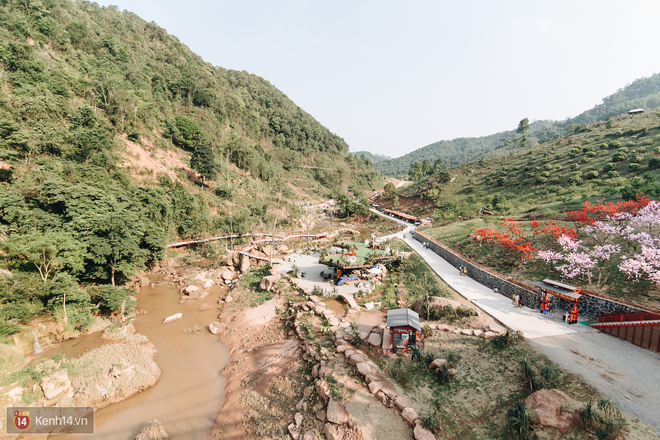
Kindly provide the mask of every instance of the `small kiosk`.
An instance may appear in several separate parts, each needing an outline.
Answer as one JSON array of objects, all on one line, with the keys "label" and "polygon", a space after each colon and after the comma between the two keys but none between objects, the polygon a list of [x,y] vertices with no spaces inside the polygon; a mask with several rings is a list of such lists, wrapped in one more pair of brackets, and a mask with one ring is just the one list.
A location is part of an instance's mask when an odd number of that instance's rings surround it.
[{"label": "small kiosk", "polygon": [[563,283],[548,279],[545,279],[541,282],[536,282],[535,286],[539,287],[543,297],[540,309],[541,313],[550,314],[548,294],[552,295],[573,303],[572,306],[572,310],[567,310],[566,321],[569,324],[576,324],[578,321],[578,316],[577,301],[582,295],[580,292],[580,288]]},{"label": "small kiosk", "polygon": [[387,321],[386,325],[389,330],[391,338],[393,350],[402,349],[408,352],[412,347],[417,345],[419,332],[421,334],[421,327],[418,313],[406,308],[400,309],[388,310]]}]

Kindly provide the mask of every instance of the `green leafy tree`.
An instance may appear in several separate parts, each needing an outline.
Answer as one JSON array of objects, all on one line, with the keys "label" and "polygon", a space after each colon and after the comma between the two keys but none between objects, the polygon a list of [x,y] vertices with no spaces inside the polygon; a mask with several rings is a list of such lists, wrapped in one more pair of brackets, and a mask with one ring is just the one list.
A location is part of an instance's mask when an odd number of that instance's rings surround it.
[{"label": "green leafy tree", "polygon": [[44,232],[31,232],[23,234],[14,234],[2,244],[16,263],[24,262],[35,267],[44,283],[46,283],[49,277],[63,270],[67,270],[76,273],[83,270],[83,261],[85,254],[84,247],[68,233],[60,231],[48,231]]},{"label": "green leafy tree", "polygon": [[140,246],[144,235],[145,223],[133,212],[126,210],[122,210],[115,214],[107,214],[98,224],[94,231],[94,235],[88,241],[90,259],[97,265],[95,275],[104,279],[110,278],[111,285],[115,286],[116,276],[119,275],[123,278],[127,278],[133,275],[138,269],[143,267],[148,257],[148,251]]},{"label": "green leafy tree", "polygon": [[67,273],[64,272],[57,275],[53,280],[46,291],[45,299],[47,308],[56,315],[62,314],[62,319],[65,324],[70,324],[79,329],[87,328],[94,321],[90,312],[96,308],[91,304],[91,299],[89,294],[81,290],[73,277]]},{"label": "green leafy tree", "polygon": [[205,185],[206,179],[213,180],[218,176],[215,169],[215,157],[213,152],[207,142],[200,142],[195,147],[191,156],[191,167],[201,175],[203,180],[202,185]]},{"label": "green leafy tree", "polygon": [[389,200],[389,199],[393,199],[397,197],[397,193],[396,186],[391,182],[389,182],[385,185],[384,190],[384,197]]},{"label": "green leafy tree", "polygon": [[526,134],[529,129],[529,122],[528,118],[523,118],[520,122],[517,129],[516,130],[517,133],[521,135],[521,137],[520,144],[522,149],[526,148],[527,144],[527,138]]}]

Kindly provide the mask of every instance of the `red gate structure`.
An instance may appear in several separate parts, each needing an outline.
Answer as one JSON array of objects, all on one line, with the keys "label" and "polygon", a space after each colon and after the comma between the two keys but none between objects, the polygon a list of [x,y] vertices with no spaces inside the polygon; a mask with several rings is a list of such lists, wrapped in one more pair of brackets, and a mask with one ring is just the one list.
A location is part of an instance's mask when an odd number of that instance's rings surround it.
[{"label": "red gate structure", "polygon": [[569,324],[576,324],[578,321],[578,316],[577,301],[582,295],[580,292],[580,288],[563,283],[548,279],[545,279],[541,282],[536,282],[535,286],[539,287],[544,296],[541,305],[540,312],[548,315],[550,311],[549,306],[548,294],[555,296],[573,303],[573,309],[569,311],[567,309],[566,322]]},{"label": "red gate structure", "polygon": [[644,313],[612,314],[602,315],[596,318],[589,318],[588,325],[603,332],[630,342],[643,348],[658,352],[660,353],[660,314],[649,312]]}]

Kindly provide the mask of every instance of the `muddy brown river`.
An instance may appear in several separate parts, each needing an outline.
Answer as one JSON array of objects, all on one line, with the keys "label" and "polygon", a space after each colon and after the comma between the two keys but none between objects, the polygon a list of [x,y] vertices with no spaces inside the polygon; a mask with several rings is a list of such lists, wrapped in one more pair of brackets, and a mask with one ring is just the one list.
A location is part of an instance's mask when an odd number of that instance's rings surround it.
[{"label": "muddy brown river", "polygon": [[[134,322],[137,332],[146,336],[155,346],[155,360],[162,372],[160,380],[152,387],[122,402],[111,405],[96,412],[94,439],[133,439],[145,424],[157,417],[161,422],[172,439],[207,439],[222,403],[225,377],[220,374],[228,359],[228,349],[207,328],[208,324],[216,320],[219,312],[217,300],[223,290],[218,286],[213,286],[209,289],[210,295],[203,299],[179,304],[180,296],[177,290],[155,276],[152,281],[158,284],[154,287],[142,288],[138,296],[138,309],[148,311],[136,318]],[[92,334],[81,340],[69,341],[58,348],[46,351],[44,355],[51,356],[58,352],[63,352],[69,356],[81,354],[84,350],[103,343],[98,334]],[[164,318],[176,313],[183,313],[183,318],[167,324],[161,324]],[[68,436],[51,436],[50,438],[61,440],[69,438]],[[200,310],[202,306],[210,309]]]}]

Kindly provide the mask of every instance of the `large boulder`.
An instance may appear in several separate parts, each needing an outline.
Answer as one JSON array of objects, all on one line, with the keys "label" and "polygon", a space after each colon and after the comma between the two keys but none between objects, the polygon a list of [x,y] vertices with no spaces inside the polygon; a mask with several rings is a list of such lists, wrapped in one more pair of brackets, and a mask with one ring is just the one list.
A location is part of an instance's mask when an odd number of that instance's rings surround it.
[{"label": "large boulder", "polygon": [[363,376],[365,376],[369,375],[372,371],[371,367],[368,363],[364,362],[360,363],[359,362],[356,366],[357,372]]},{"label": "large boulder", "polygon": [[409,401],[406,397],[402,396],[398,396],[395,400],[394,404],[396,408],[400,411],[402,411],[406,408],[411,406],[410,402]]},{"label": "large boulder", "polygon": [[167,323],[171,322],[178,319],[181,319],[183,315],[182,313],[177,313],[175,314],[165,318],[162,323],[164,324]]},{"label": "large boulder", "polygon": [[359,363],[363,363],[367,360],[366,359],[364,355],[358,353],[354,353],[348,360],[348,362],[351,366],[355,366]]},{"label": "large boulder", "polygon": [[429,369],[433,371],[434,371],[439,368],[443,365],[447,364],[447,360],[445,359],[435,359],[429,365]]},{"label": "large boulder", "polygon": [[479,336],[484,339],[490,339],[497,335],[495,333],[490,331],[486,331]]},{"label": "large boulder", "polygon": [[425,429],[419,424],[417,424],[414,429],[413,433],[415,440],[436,440],[436,437],[429,431]]},{"label": "large boulder", "polygon": [[330,423],[326,423],[324,426],[323,431],[327,440],[344,440],[345,438],[344,430],[342,427],[334,425]]},{"label": "large boulder", "polygon": [[250,259],[247,255],[240,254],[240,262],[238,268],[242,274],[246,273],[250,268]]},{"label": "large boulder", "polygon": [[419,418],[416,412],[413,408],[409,407],[403,409],[401,414],[403,418],[408,424],[408,425],[413,426],[415,425],[415,421]]},{"label": "large boulder", "polygon": [[71,388],[72,384],[68,377],[68,370],[64,369],[56,372],[48,376],[42,378],[41,383],[41,387],[46,398],[50,400],[56,397],[63,392]]},{"label": "large boulder", "polygon": [[221,332],[222,326],[222,324],[218,322],[214,322],[210,324],[209,324],[208,328],[211,334],[217,335]]},{"label": "large boulder", "polygon": [[201,289],[197,286],[193,285],[189,285],[184,289],[184,293],[188,295],[194,294],[196,292],[200,290]]},{"label": "large boulder", "polygon": [[376,333],[371,333],[369,336],[368,341],[371,345],[377,347],[381,346],[382,342],[382,339],[380,335]]},{"label": "large boulder", "polygon": [[330,398],[328,404],[326,412],[326,417],[328,421],[336,424],[341,425],[345,423],[348,423],[351,419],[343,404]]},{"label": "large boulder", "polygon": [[273,287],[278,279],[279,279],[279,276],[273,275],[269,275],[271,276],[266,276],[261,279],[260,285],[260,289],[266,291],[270,292]]},{"label": "large boulder", "polygon": [[569,412],[562,412],[562,406],[561,401],[566,398],[556,390],[541,389],[528,396],[524,401],[527,406],[534,411],[535,417],[534,424],[538,426],[556,428],[560,430],[567,430],[572,426],[577,424],[579,418],[576,414]]},{"label": "large boulder", "polygon": [[489,331],[494,333],[498,335],[502,335],[506,333],[506,329],[502,326],[496,324],[492,324],[486,328],[487,333]]},{"label": "large boulder", "polygon": [[228,281],[230,281],[234,279],[234,272],[228,269],[224,271],[221,276],[223,280]]}]

